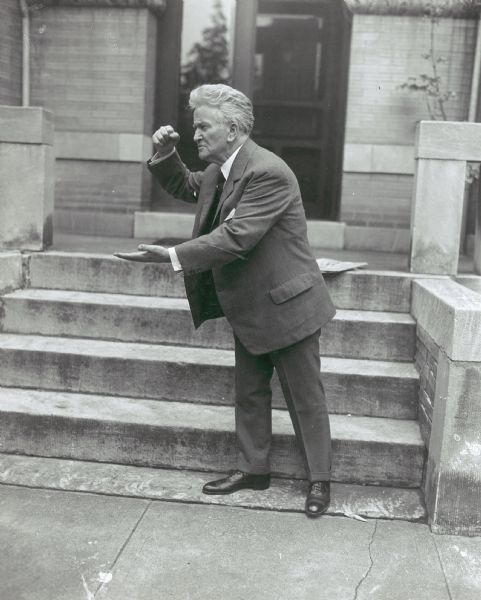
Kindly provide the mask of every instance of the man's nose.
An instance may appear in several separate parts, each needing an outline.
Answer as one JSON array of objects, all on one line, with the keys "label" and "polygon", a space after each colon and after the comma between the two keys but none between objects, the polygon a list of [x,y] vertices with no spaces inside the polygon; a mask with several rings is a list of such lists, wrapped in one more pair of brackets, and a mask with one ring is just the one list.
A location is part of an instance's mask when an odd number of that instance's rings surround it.
[{"label": "man's nose", "polygon": [[193,139],[195,143],[196,142],[200,139],[200,133],[196,130],[194,133]]}]

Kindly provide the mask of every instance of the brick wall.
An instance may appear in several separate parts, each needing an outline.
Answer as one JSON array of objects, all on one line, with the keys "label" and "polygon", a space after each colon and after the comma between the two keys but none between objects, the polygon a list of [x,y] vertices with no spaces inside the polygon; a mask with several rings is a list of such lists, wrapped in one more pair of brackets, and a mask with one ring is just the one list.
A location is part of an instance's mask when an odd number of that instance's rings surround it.
[{"label": "brick wall", "polygon": [[153,95],[153,77],[146,80],[147,53],[146,40],[151,31],[149,25],[149,17],[154,18],[147,10],[124,9],[55,7],[32,13],[31,37],[32,41],[32,102],[54,111],[56,129],[65,130],[142,133],[150,123],[145,117],[146,96]]},{"label": "brick wall", "polygon": [[134,211],[149,207],[151,194],[151,178],[144,163],[106,161],[72,160],[56,160],[56,178],[54,228],[58,231],[98,235],[133,236],[133,215]]},{"label": "brick wall", "polygon": [[341,220],[353,225],[361,225],[373,227],[383,227],[408,228],[410,221],[411,197],[413,177],[408,175],[369,173],[345,173],[343,180],[343,196],[341,210]]},{"label": "brick wall", "polygon": [[[416,121],[430,118],[423,96],[398,88],[408,77],[430,72],[429,63],[421,57],[430,49],[430,20],[422,17],[381,16],[355,14],[353,23],[346,130],[346,144],[402,145],[413,145]],[[341,219],[352,225],[392,227],[403,229],[409,227],[413,177],[396,170],[395,164],[386,169],[386,164],[379,164],[379,171],[374,164],[370,173],[344,172],[341,206]],[[463,120],[467,117],[475,43],[476,25],[475,20],[442,18],[435,27],[435,54],[449,59],[447,63],[438,66],[446,88],[456,92],[456,97],[446,104],[448,120]]]},{"label": "brick wall", "polygon": [[[429,63],[421,57],[429,51],[430,21],[422,17],[408,17],[365,15],[355,15],[353,24],[346,131],[346,142],[390,144],[414,144],[415,125],[418,120],[430,118],[423,97],[397,87],[409,78],[429,71]],[[442,18],[435,27],[435,43],[436,55],[448,57],[449,63],[439,65],[440,74],[448,89],[454,90],[458,96],[447,104],[448,118],[452,120],[462,120],[466,118],[469,102],[476,30],[476,21]]]},{"label": "brick wall", "polygon": [[[32,102],[54,111],[56,132],[63,132],[63,144],[57,143],[55,203],[55,224],[57,230],[110,235],[131,235],[133,227],[133,213],[150,203],[151,184],[142,156],[133,159],[134,147],[142,146],[142,136],[151,136],[153,128],[157,50],[157,18],[147,8],[53,7],[31,12],[32,69]],[[127,149],[124,134],[136,134]],[[102,137],[101,148],[96,147],[100,133],[108,135]]]},{"label": "brick wall", "polygon": [[[110,212],[127,213],[139,209],[138,199],[139,190],[142,186],[142,174],[145,166],[140,163],[122,163],[111,161],[92,161],[84,160],[80,161],[58,160],[56,166],[56,208],[64,208],[90,210],[95,209],[101,212]],[[95,189],[95,196],[91,193]]]},{"label": "brick wall", "polygon": [[18,0],[2,0],[0,4],[0,104],[11,105],[21,105],[22,100],[21,96],[22,82],[21,84],[22,62],[22,32],[21,17]]},{"label": "brick wall", "polygon": [[417,334],[416,363],[416,367],[420,375],[419,400],[419,419],[422,437],[427,447],[429,445],[431,431],[435,392],[439,348],[425,331],[420,327],[418,327]]}]

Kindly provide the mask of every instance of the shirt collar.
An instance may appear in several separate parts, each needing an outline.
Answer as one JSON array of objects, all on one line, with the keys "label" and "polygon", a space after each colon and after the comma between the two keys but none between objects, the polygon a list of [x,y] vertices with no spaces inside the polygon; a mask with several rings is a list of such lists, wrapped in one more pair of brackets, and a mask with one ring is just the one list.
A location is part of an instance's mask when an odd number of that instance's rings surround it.
[{"label": "shirt collar", "polygon": [[227,180],[231,170],[234,161],[236,157],[243,145],[242,143],[242,145],[238,147],[226,161],[222,164],[221,169],[223,175],[225,179],[226,180]]}]

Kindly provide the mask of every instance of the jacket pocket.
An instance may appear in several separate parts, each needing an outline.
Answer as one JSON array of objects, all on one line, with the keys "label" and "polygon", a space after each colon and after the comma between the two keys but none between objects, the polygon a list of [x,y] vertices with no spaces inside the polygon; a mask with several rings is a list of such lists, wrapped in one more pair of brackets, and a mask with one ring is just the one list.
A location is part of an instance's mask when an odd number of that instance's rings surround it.
[{"label": "jacket pocket", "polygon": [[310,273],[304,273],[293,278],[273,289],[269,293],[273,302],[277,304],[280,304],[292,298],[313,287],[314,283],[314,276]]}]

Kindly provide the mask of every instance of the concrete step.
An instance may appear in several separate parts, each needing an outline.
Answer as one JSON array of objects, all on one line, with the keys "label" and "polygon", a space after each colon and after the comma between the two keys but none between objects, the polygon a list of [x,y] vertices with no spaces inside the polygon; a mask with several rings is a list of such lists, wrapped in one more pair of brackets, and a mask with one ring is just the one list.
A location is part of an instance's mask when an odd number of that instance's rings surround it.
[{"label": "concrete step", "polygon": [[[248,490],[225,496],[209,496],[201,493],[202,486],[208,481],[215,479],[224,474],[184,470],[158,469],[123,465],[16,455],[0,454],[0,484],[66,491],[71,491],[176,502],[218,505],[286,512],[303,512],[307,486],[304,481],[273,478],[269,489],[261,492]],[[331,487],[331,504],[326,514],[362,518],[378,518],[394,520],[425,521],[426,511],[420,490],[416,489],[334,483]]]},{"label": "concrete step", "polygon": [[[8,388],[0,388],[0,452],[9,453],[119,463],[152,467],[184,468],[197,470],[222,471],[235,466],[234,411],[233,407],[198,405],[174,402]],[[375,418],[331,415],[331,426],[333,441],[333,479],[340,482],[407,487],[420,487],[425,450],[417,422]],[[272,472],[282,477],[305,478],[305,473],[287,411],[273,409]]]},{"label": "concrete step", "polygon": [[[182,275],[176,274],[169,265],[130,263],[108,255],[64,252],[47,252],[29,255],[27,263],[27,278],[31,287],[105,293],[125,293],[143,295],[174,297],[185,297]],[[409,312],[411,297],[411,283],[414,276],[407,273],[398,273],[387,271],[373,271],[363,269],[336,274],[327,274],[325,279],[336,306],[342,309],[369,310],[377,310],[395,312]]]},{"label": "concrete step", "polygon": [[[207,322],[198,330],[194,329],[187,300],[182,298],[173,298],[37,289],[24,289],[5,295],[2,300],[3,306],[2,330],[12,332],[87,337],[128,341],[171,344],[228,349],[233,347],[232,331],[225,319],[218,319]],[[387,360],[413,361],[415,346],[415,322],[409,314],[374,311],[339,310],[334,320],[325,327],[321,339],[321,352],[333,356]]]},{"label": "concrete step", "polygon": [[[133,397],[176,400],[196,403],[223,404],[232,405],[234,398],[234,351],[81,339],[11,334],[0,334],[0,380],[3,385],[105,394],[116,394]],[[417,419],[418,374],[413,364],[327,357],[321,359],[321,368],[330,412],[337,413],[405,419]],[[279,407],[285,406],[276,376],[273,381],[273,405]]]}]

